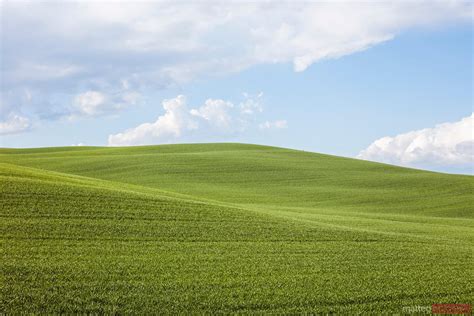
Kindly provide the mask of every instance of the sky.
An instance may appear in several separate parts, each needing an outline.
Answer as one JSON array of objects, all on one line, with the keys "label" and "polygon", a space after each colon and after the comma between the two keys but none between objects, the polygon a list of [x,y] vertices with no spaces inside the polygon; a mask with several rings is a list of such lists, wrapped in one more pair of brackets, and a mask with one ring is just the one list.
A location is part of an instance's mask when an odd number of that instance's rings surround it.
[{"label": "sky", "polygon": [[91,146],[118,146],[202,142],[240,142],[279,146],[444,172],[473,174],[474,150],[473,121],[473,5],[468,1],[390,1],[376,2],[334,1],[330,2],[216,1],[126,1],[1,1],[1,48],[0,147]]}]

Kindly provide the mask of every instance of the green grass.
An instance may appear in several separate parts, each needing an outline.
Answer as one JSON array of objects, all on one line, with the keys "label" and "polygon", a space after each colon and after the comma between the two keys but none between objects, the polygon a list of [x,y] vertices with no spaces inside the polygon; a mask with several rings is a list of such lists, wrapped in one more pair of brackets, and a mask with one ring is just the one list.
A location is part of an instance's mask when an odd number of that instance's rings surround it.
[{"label": "green grass", "polygon": [[212,313],[216,312],[311,313],[402,313],[403,307],[439,303],[473,303],[473,233],[474,177],[443,174],[396,167],[382,164],[279,148],[240,144],[197,144],[117,148],[95,147],[77,147],[26,149],[0,149],[1,235],[1,290],[0,313],[17,313],[89,312],[96,313]]}]

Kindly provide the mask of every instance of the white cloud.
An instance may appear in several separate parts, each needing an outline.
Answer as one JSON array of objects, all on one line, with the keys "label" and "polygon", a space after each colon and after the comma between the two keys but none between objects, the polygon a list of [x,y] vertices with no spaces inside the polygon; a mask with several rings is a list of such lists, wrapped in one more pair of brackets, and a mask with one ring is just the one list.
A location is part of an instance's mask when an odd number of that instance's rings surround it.
[{"label": "white cloud", "polygon": [[75,104],[78,108],[80,112],[86,115],[95,115],[103,111],[102,107],[103,107],[106,101],[106,98],[104,94],[97,91],[88,91],[83,93],[76,96],[75,100]]},{"label": "white cloud", "polygon": [[[461,21],[472,21],[472,1],[395,1],[373,2],[347,1],[324,2],[316,1],[260,1],[250,2],[228,1],[200,2],[146,1],[136,2],[94,1],[3,1],[2,6],[2,85],[20,95],[25,87],[43,93],[29,107],[43,108],[45,102],[56,98],[58,94],[76,95],[88,91],[99,91],[109,95],[119,87],[126,90],[133,86],[157,88],[203,76],[232,73],[258,64],[281,63],[292,63],[295,71],[303,71],[312,64],[324,59],[335,58],[358,52],[393,38],[407,29]],[[253,111],[248,107],[243,111]]]},{"label": "white cloud", "polygon": [[259,128],[262,129],[282,129],[287,128],[287,121],[285,120],[278,120],[274,121],[266,121],[260,124],[259,123]]},{"label": "white cloud", "polygon": [[[148,123],[144,123],[120,133],[114,134],[109,136],[108,141],[109,146],[121,146],[151,144],[168,142],[189,137],[206,135],[209,137],[216,137],[233,135],[244,131],[252,125],[258,112],[252,114],[242,112],[240,107],[236,107],[232,102],[220,99],[207,99],[202,106],[194,108],[189,108],[186,99],[182,94],[173,99],[165,100],[161,103],[165,112],[154,122]],[[277,121],[270,123],[272,127],[280,128],[286,126],[286,121]],[[250,96],[246,95],[244,100],[255,103],[258,102]],[[257,97],[261,97],[261,93]]]},{"label": "white cloud", "polygon": [[197,109],[193,109],[189,112],[195,116],[200,117],[219,127],[228,127],[231,123],[232,119],[228,111],[229,109],[233,108],[233,103],[219,99],[207,99],[204,105]]},{"label": "white cloud", "polygon": [[165,111],[165,114],[161,116],[153,123],[144,123],[134,128],[129,129],[121,133],[109,136],[108,141],[109,146],[117,146],[147,144],[159,141],[164,141],[179,137],[183,132],[183,131],[196,129],[198,127],[197,123],[193,121],[186,104],[186,98],[182,95],[176,96],[176,98],[162,101],[162,105]]},{"label": "white cloud", "polygon": [[392,137],[384,137],[375,141],[366,149],[360,152],[357,158],[406,166],[421,167],[444,166],[472,167],[474,162],[474,113],[471,116],[464,118],[457,122],[453,122],[440,124],[432,128],[427,128],[409,132]]},{"label": "white cloud", "polygon": [[126,91],[122,91],[113,95],[108,95],[99,91],[86,91],[75,96],[73,106],[70,110],[69,118],[75,118],[83,116],[97,116],[107,114],[111,114],[121,110],[131,105],[136,105],[141,98],[141,94],[135,91]]},{"label": "white cloud", "polygon": [[18,115],[13,113],[10,113],[6,118],[5,120],[1,121],[0,122],[0,135],[13,134],[23,132],[27,130],[31,127],[29,119],[23,116]]}]

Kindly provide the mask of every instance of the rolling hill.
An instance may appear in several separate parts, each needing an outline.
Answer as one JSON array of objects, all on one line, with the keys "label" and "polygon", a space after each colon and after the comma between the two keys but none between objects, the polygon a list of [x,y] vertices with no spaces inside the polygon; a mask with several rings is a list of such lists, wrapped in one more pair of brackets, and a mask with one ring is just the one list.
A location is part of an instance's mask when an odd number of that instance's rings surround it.
[{"label": "rolling hill", "polygon": [[73,147],[26,149],[0,149],[0,172],[2,251],[2,273],[0,311],[4,313],[30,312],[35,313],[81,312],[94,313],[250,313],[321,313],[402,312],[405,306],[428,306],[435,303],[471,303],[473,299],[473,234],[474,177],[444,174],[404,168],[358,160],[273,147],[241,144],[185,144],[132,147]]}]

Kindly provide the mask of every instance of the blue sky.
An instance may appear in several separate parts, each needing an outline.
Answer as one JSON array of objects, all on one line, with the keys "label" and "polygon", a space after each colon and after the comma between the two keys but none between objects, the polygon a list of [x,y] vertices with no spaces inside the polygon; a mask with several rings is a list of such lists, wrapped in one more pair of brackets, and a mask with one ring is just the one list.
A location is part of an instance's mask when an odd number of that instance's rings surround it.
[{"label": "blue sky", "polygon": [[[193,142],[238,142],[266,144],[378,161],[419,168],[451,172],[472,173],[473,153],[472,107],[473,103],[473,46],[472,5],[463,1],[448,10],[440,3],[421,2],[415,7],[387,8],[356,4],[351,7],[310,8],[319,17],[342,25],[339,29],[327,31],[324,23],[312,25],[303,24],[286,8],[252,8],[248,16],[270,9],[274,23],[252,22],[238,4],[221,9],[238,17],[214,25],[205,25],[205,32],[190,36],[200,25],[191,25],[185,34],[175,30],[161,32],[160,19],[148,10],[138,10],[125,19],[121,11],[106,2],[101,8],[104,12],[91,18],[87,6],[44,4],[32,16],[24,14],[34,3],[4,7],[9,16],[3,23],[2,100],[1,147],[30,147],[84,145],[130,145]],[[56,11],[75,12],[79,21],[86,18],[95,22],[87,29],[69,38],[67,30],[74,31],[78,26],[57,17],[46,18]],[[202,15],[215,15],[200,8],[167,8],[178,13],[175,20],[195,20]],[[16,31],[19,25],[38,27],[38,33],[29,37]],[[248,34],[246,28],[246,19],[255,24]],[[128,27],[136,35],[123,39]],[[65,25],[65,35],[52,30]],[[394,23],[383,23],[374,17],[382,17]],[[97,33],[110,39],[103,44]],[[401,19],[405,12],[409,9],[411,16]],[[263,33],[249,40],[261,28]],[[162,5],[151,2],[154,7]]]}]

